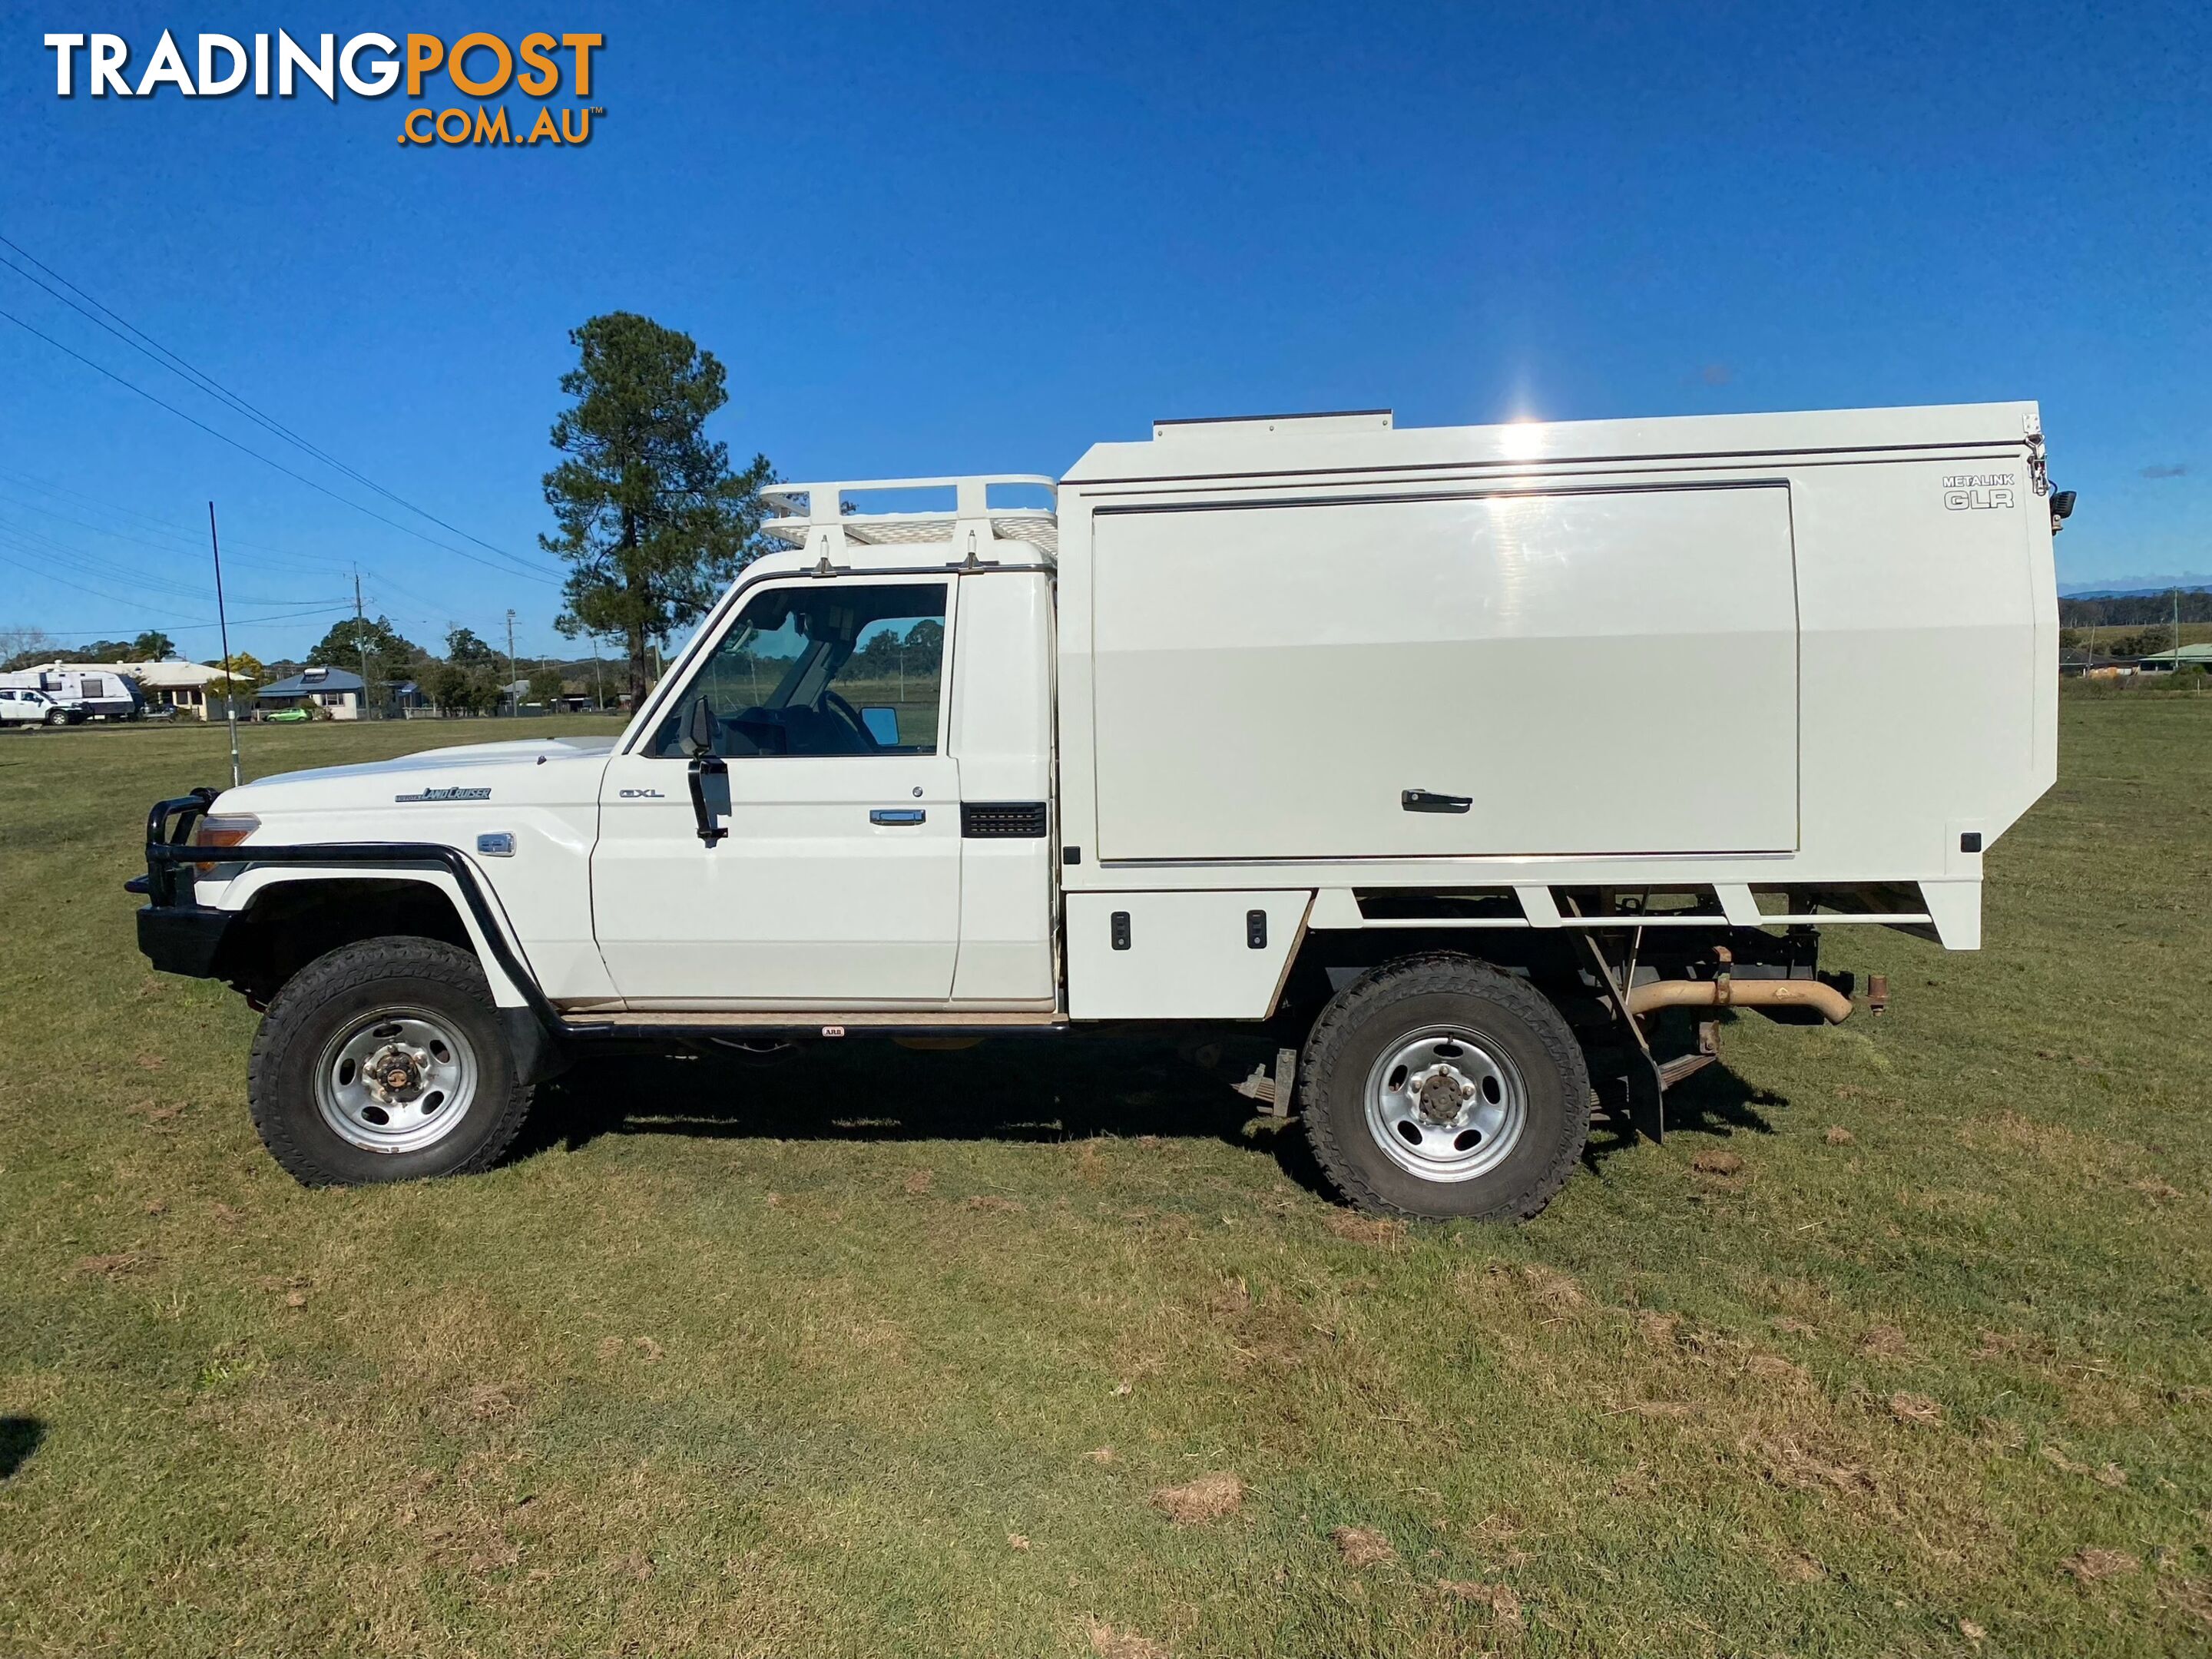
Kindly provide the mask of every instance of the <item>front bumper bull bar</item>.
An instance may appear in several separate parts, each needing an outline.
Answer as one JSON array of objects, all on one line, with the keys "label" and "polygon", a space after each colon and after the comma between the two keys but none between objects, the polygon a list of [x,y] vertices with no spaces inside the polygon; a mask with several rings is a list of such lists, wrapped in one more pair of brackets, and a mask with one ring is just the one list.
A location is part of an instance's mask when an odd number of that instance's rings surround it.
[{"label": "front bumper bull bar", "polygon": [[140,949],[156,969],[195,977],[221,977],[224,946],[238,919],[237,913],[200,905],[189,894],[185,866],[285,864],[362,867],[366,871],[441,869],[452,877],[492,957],[525,1000],[526,1007],[496,1009],[523,1082],[538,1082],[565,1070],[564,1038],[600,1035],[609,1028],[574,1024],[561,1018],[508,939],[472,864],[455,848],[434,843],[375,842],[254,846],[228,858],[189,842],[192,828],[210,807],[218,792],[204,786],[188,795],[159,801],[149,810],[145,875],[125,884],[150,900],[137,915]]}]

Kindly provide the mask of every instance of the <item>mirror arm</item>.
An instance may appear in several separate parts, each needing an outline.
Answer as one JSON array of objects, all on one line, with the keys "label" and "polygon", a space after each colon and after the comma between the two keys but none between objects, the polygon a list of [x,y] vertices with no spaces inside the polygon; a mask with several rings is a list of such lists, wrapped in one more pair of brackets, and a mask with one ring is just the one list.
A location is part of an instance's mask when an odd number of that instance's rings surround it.
[{"label": "mirror arm", "polygon": [[702,779],[705,775],[726,776],[727,768],[722,757],[711,754],[694,755],[688,766],[688,782],[700,840],[709,848],[728,836],[727,829],[716,823],[705,797]]}]

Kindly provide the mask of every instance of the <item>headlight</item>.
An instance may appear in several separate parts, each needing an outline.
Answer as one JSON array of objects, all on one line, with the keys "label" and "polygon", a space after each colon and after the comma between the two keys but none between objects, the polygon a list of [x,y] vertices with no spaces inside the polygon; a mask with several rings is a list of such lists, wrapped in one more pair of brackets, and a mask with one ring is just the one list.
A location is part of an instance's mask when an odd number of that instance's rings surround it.
[{"label": "headlight", "polygon": [[258,817],[240,815],[204,816],[196,821],[189,837],[190,845],[209,847],[232,847],[244,842],[259,826]]},{"label": "headlight", "polygon": [[[195,822],[188,837],[189,844],[199,847],[219,848],[234,847],[246,841],[259,827],[258,818],[250,815],[204,816]],[[211,862],[202,862],[195,866],[198,874],[207,875],[218,866]]]}]

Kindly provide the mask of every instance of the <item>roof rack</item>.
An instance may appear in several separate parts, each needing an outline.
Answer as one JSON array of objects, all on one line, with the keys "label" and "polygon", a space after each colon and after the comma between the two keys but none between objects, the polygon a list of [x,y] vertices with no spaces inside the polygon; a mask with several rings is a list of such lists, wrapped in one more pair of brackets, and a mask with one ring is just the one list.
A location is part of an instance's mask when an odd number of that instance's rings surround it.
[{"label": "roof rack", "polygon": [[[780,483],[761,491],[763,500],[777,514],[761,526],[765,532],[800,549],[820,547],[826,554],[847,544],[873,545],[953,543],[965,527],[994,541],[1024,541],[1052,557],[1057,553],[1056,514],[1052,507],[993,508],[988,495],[993,486],[1018,486],[1056,492],[1057,480],[1044,475],[992,474],[957,477]],[[955,493],[952,509],[861,512],[848,505],[848,495],[873,492],[946,490]]]}]

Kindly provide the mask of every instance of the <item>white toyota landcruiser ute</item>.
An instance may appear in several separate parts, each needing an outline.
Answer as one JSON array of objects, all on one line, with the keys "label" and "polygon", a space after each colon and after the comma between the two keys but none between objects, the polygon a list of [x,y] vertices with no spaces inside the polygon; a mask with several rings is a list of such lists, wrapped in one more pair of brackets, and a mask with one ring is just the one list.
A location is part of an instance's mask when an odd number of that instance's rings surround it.
[{"label": "white toyota landcruiser ute", "polygon": [[[1239,1086],[1267,1111],[1301,1114],[1328,1175],[1353,1203],[1419,1217],[1533,1215],[1572,1171],[1590,1123],[1593,1054],[1624,1054],[1631,1121],[1658,1133],[1662,1089],[1710,1060],[1720,1009],[1841,1020],[1856,987],[1818,968],[1819,927],[1886,925],[1976,948],[1984,854],[2054,780],[2057,625],[2051,537],[2072,496],[2050,493],[2033,404],[1401,430],[1382,413],[1158,424],[1148,441],[1095,446],[1068,475],[779,486],[769,531],[787,546],[745,569],[617,739],[495,742],[198,791],[153,809],[139,937],[157,968],[225,980],[266,1012],[251,1057],[251,1110],[269,1150],[303,1182],[361,1183],[485,1169],[514,1141],[537,1085],[602,1044],[972,1039],[1170,1026],[1248,1034],[1259,1060]],[[855,512],[856,496],[938,489],[935,511]]]}]

